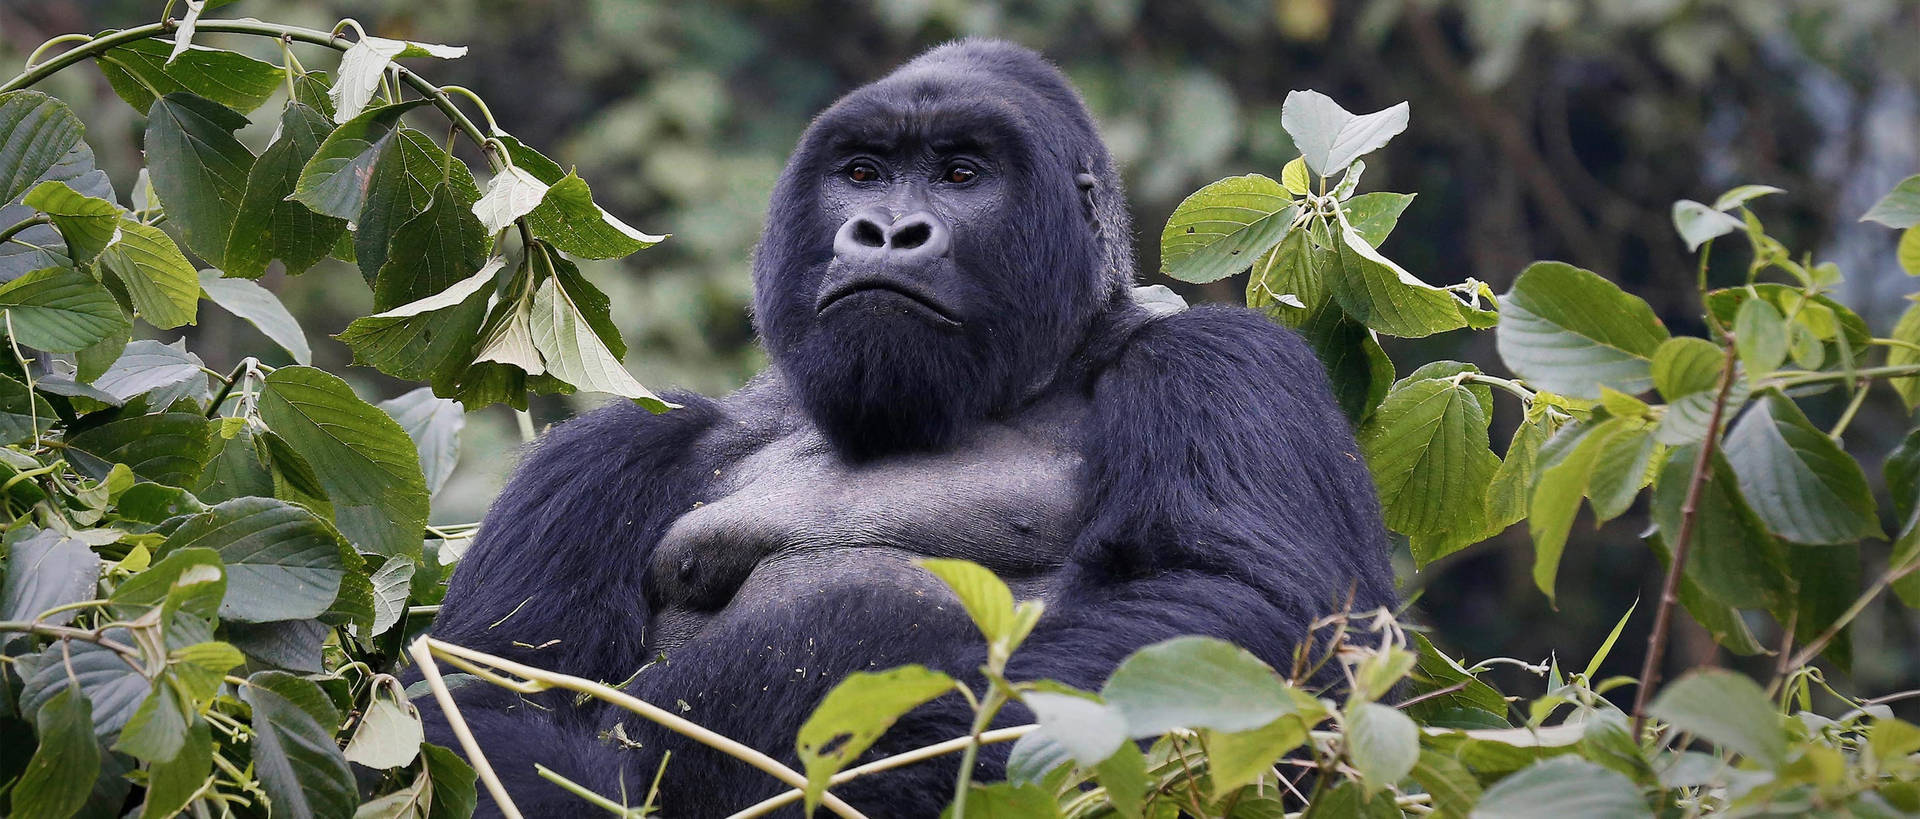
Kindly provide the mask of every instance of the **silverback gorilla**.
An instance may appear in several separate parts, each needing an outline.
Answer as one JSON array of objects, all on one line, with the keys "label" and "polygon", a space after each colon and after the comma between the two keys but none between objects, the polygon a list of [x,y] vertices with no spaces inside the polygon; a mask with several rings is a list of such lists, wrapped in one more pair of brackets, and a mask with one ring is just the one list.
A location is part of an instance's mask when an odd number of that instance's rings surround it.
[{"label": "silverback gorilla", "polygon": [[[774,366],[726,399],[673,395],[685,407],[656,417],[623,401],[555,428],[530,452],[488,515],[432,629],[437,637],[535,665],[615,683],[793,764],[795,732],[822,695],[849,672],[918,663],[978,682],[983,642],[951,593],[913,563],[922,556],[962,557],[990,567],[1022,596],[1043,598],[1047,612],[1010,667],[1011,679],[1049,678],[1096,690],[1119,660],[1142,646],[1185,633],[1224,637],[1283,668],[1317,616],[1394,602],[1375,490],[1317,362],[1299,337],[1242,308],[1214,306],[1169,313],[1134,301],[1131,226],[1115,166],[1074,88],[1040,55],[1004,42],[968,40],[936,48],[831,106],[807,128],[777,185],[753,266],[755,322]],[[664,816],[721,816],[785,789],[771,778],[631,715],[562,697],[526,700],[486,685],[459,688],[463,715],[526,816],[596,815],[599,811],[535,775],[535,762],[615,798],[642,795],[665,751]],[[859,779],[834,791],[873,816],[936,816],[950,793],[955,761]],[[970,711],[951,696],[907,715],[869,753],[870,759],[965,734]],[[980,779],[999,778],[1005,749],[982,755]],[[456,745],[437,712],[427,717],[433,741]]]}]

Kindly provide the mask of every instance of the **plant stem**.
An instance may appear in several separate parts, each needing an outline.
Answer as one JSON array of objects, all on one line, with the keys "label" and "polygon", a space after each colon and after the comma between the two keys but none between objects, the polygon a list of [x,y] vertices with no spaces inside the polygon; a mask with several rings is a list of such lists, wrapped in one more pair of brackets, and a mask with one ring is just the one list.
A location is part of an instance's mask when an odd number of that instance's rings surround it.
[{"label": "plant stem", "polygon": [[0,231],[0,245],[10,240],[18,234],[34,226],[51,222],[49,217],[41,212],[36,214]]},{"label": "plant stem", "polygon": [[1891,568],[1883,574],[1866,590],[1830,625],[1800,649],[1784,667],[1788,669],[1796,668],[1812,662],[1831,641],[1876,598],[1894,583],[1915,572],[1920,570],[1920,554],[1903,565]]},{"label": "plant stem", "polygon": [[[966,749],[974,744],[985,745],[1013,741],[1037,729],[1038,725],[1031,724],[982,732],[976,737],[970,734],[880,759],[836,774],[829,781],[830,787],[864,776],[912,764]],[[800,800],[804,794],[802,790],[789,790],[732,815],[727,819],[751,819],[766,815],[779,808]]]},{"label": "plant stem", "polygon": [[1737,353],[1731,337],[1722,336],[1723,357],[1721,380],[1712,409],[1706,434],[1696,458],[1681,511],[1681,524],[1672,547],[1673,555],[1664,581],[1632,711],[1633,736],[1639,737],[1644,729],[1645,708],[1656,685],[1664,658],[1673,609],[1678,600],[1678,586],[1688,556],[1691,538],[1697,522],[1697,507],[1718,441],[1724,412],[1730,391],[1736,377],[1735,366]]},{"label": "plant stem", "polygon": [[[472,671],[465,663],[482,664],[525,679],[534,686],[564,689],[587,695],[624,708],[668,729],[741,760],[792,787],[805,788],[808,783],[804,776],[762,752],[615,688],[594,681],[529,666],[482,652],[423,636],[408,651],[437,654]],[[823,804],[844,819],[865,819],[865,815],[829,792],[823,795]]]},{"label": "plant stem", "polygon": [[117,641],[106,638],[98,633],[90,630],[26,621],[0,621],[0,632],[28,633],[63,639],[73,639],[93,643],[114,652],[131,661],[143,657],[138,650]]},{"label": "plant stem", "polygon": [[635,814],[625,806],[597,793],[565,777],[542,764],[536,763],[534,767],[538,775],[581,798],[618,816],[629,817]]},{"label": "plant stem", "polygon": [[982,737],[991,721],[1006,700],[1006,695],[997,685],[990,687],[977,712],[964,749],[956,782],[955,795],[951,808],[951,815],[957,817],[965,816],[965,800],[972,781],[973,769],[976,763]]},{"label": "plant stem", "polygon": [[1854,385],[1854,393],[1843,413],[1828,433],[1828,437],[1838,443],[1841,439],[1845,431],[1855,417],[1869,392],[1870,381],[1864,379]]},{"label": "plant stem", "polygon": [[524,819],[482,752],[469,727],[459,713],[458,707],[440,674],[429,647],[431,639],[422,635],[407,648],[409,654],[419,666],[426,681],[476,774],[483,782],[494,799],[497,807],[505,819]]},{"label": "plant stem", "polygon": [[1785,388],[1832,381],[1844,381],[1857,378],[1862,380],[1920,376],[1920,364],[1894,365],[1828,372],[1822,371],[1790,371],[1778,373],[1761,382],[1760,388]]}]

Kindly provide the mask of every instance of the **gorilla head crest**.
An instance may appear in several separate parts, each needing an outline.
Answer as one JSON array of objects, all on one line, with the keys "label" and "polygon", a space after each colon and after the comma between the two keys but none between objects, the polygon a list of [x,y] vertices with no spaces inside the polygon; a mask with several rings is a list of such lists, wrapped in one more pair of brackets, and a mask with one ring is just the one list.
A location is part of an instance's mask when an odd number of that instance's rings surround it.
[{"label": "gorilla head crest", "polygon": [[779,372],[822,431],[855,454],[939,447],[952,441],[973,422],[1013,408],[1052,379],[1092,326],[1132,282],[1131,229],[1116,169],[1082,101],[1057,69],[1029,49],[998,41],[966,40],[933,49],[880,80],[856,90],[826,110],[807,129],[779,181],[754,263],[755,322]]}]

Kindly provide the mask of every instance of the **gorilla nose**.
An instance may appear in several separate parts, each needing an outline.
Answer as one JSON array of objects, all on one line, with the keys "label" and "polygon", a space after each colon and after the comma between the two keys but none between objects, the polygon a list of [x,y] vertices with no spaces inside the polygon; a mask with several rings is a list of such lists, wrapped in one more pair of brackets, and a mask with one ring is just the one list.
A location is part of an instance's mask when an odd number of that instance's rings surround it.
[{"label": "gorilla nose", "polygon": [[861,212],[846,222],[836,235],[834,245],[836,255],[844,260],[859,260],[880,263],[914,263],[933,259],[947,254],[951,245],[950,231],[942,220],[927,211],[916,211],[894,220],[886,211],[876,209]]}]

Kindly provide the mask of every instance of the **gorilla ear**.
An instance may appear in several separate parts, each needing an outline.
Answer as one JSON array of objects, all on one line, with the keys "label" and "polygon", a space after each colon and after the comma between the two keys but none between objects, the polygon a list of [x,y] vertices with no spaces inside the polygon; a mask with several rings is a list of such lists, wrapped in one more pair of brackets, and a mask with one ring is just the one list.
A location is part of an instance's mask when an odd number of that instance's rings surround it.
[{"label": "gorilla ear", "polygon": [[1083,170],[1075,176],[1075,181],[1083,194],[1084,215],[1091,223],[1097,225],[1098,220],[1095,193],[1097,178],[1091,173]]}]

